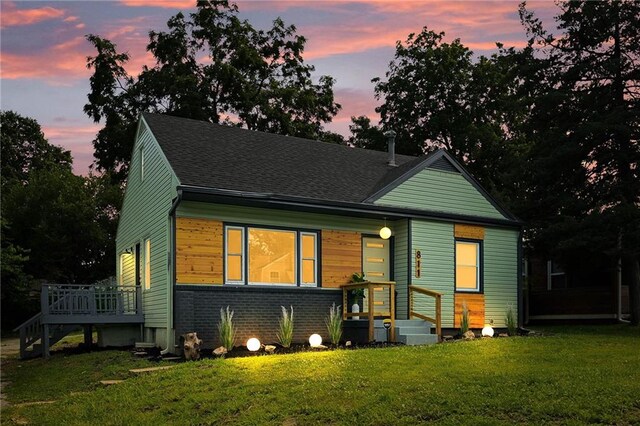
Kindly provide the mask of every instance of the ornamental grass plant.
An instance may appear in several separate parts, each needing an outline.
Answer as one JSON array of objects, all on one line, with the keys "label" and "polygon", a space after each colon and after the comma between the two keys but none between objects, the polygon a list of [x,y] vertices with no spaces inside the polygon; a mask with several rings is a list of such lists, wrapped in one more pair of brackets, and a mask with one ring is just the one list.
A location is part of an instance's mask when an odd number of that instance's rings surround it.
[{"label": "ornamental grass plant", "polygon": [[337,345],[342,337],[343,329],[343,322],[341,312],[341,306],[336,306],[334,302],[329,311],[329,314],[325,321],[332,345]]},{"label": "ornamental grass plant", "polygon": [[233,323],[233,319],[234,311],[230,310],[229,306],[227,306],[225,311],[222,307],[220,310],[220,321],[218,325],[218,329],[221,343],[221,345],[227,349],[227,351],[231,351],[235,345],[236,337],[236,333],[235,326]]},{"label": "ornamental grass plant", "polygon": [[279,321],[279,332],[277,333],[277,337],[279,342],[283,347],[288,348],[290,347],[293,339],[294,322],[293,307],[290,307],[290,312],[283,306],[281,306],[282,312],[282,316]]}]

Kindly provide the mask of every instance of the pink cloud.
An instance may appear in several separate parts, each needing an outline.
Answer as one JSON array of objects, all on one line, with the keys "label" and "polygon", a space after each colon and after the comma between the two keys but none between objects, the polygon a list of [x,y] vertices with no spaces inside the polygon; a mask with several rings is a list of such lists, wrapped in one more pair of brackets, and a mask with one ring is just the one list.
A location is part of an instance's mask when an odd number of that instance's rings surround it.
[{"label": "pink cloud", "polygon": [[91,142],[100,128],[103,127],[99,124],[84,124],[84,123],[70,124],[63,120],[64,125],[56,124],[42,126],[43,133],[50,143],[61,146],[65,149],[70,150],[73,157],[73,168],[75,173],[86,175],[93,160],[93,147]]},{"label": "pink cloud", "polygon": [[120,0],[121,4],[131,7],[155,7],[159,8],[182,9],[186,9],[195,8],[196,4],[196,0]]},{"label": "pink cloud", "polygon": [[3,9],[0,15],[0,27],[3,28],[14,26],[29,25],[47,20],[55,19],[64,16],[65,12],[64,10],[51,7],[47,7],[28,9],[18,9],[14,2],[3,2]]}]

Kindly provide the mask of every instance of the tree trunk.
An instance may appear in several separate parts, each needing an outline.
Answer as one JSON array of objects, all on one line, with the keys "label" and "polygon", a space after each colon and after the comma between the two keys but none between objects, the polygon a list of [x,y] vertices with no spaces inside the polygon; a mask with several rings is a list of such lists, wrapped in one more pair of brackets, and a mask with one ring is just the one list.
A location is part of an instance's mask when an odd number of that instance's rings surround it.
[{"label": "tree trunk", "polygon": [[630,270],[629,289],[629,301],[631,316],[631,325],[636,326],[640,326],[640,260],[637,256],[630,260],[629,265]]}]

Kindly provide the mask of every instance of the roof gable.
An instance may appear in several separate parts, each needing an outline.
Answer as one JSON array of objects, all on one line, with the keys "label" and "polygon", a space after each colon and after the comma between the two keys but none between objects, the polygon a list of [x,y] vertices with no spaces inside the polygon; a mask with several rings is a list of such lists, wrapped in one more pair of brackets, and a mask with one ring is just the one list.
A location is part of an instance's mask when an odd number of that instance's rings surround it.
[{"label": "roof gable", "polygon": [[182,185],[258,193],[302,197],[319,200],[361,202],[373,192],[389,173],[395,173],[407,163],[416,161],[416,157],[396,155],[397,167],[387,166],[387,153],[299,138],[252,131],[240,128],[157,114],[144,113],[144,118]]}]

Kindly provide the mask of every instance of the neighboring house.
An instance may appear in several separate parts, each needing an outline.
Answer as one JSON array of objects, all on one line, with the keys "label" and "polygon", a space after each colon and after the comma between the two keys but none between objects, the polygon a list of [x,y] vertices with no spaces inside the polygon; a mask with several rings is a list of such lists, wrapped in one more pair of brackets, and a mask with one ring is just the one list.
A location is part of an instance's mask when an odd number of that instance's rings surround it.
[{"label": "neighboring house", "polygon": [[535,254],[530,254],[526,263],[525,274],[527,297],[525,322],[560,321],[578,321],[591,320],[608,321],[621,319],[629,314],[628,285],[623,285],[624,280],[617,261],[609,259],[604,253],[596,265],[587,260],[575,265],[563,266],[557,262]]},{"label": "neighboring house", "polygon": [[[266,342],[275,341],[281,306],[294,306],[296,341],[306,340],[312,331],[326,336],[324,319],[332,303],[343,304],[341,285],[349,282],[352,273],[363,271],[370,281],[396,281],[396,318],[408,318],[408,288],[410,284],[442,293],[442,327],[457,328],[463,302],[470,306],[472,327],[480,328],[491,319],[496,327],[503,327],[506,305],[518,305],[520,223],[493,200],[451,156],[441,149],[426,157],[395,156],[395,165],[388,165],[389,154],[156,114],[142,114],[138,129],[116,241],[120,283],[135,284],[136,275],[142,284],[145,339],[172,349],[184,332],[197,331],[208,348],[218,345],[217,328],[220,308],[228,306],[235,311],[240,343],[253,335]],[[377,233],[385,224],[393,231],[390,240],[382,240]],[[421,253],[421,270],[416,278],[416,250]]]},{"label": "neighboring house", "polygon": [[[469,307],[471,328],[479,329],[492,320],[494,327],[503,327],[507,305],[520,312],[521,224],[492,198],[444,149],[423,157],[393,155],[393,142],[389,153],[260,132],[163,115],[143,114],[139,122],[116,239],[118,285],[142,292],[143,325],[106,325],[99,327],[101,344],[120,344],[143,339],[175,352],[183,333],[196,331],[208,349],[219,345],[217,327],[221,307],[234,310],[239,344],[254,336],[265,342],[275,342],[281,306],[294,308],[294,341],[306,341],[312,332],[327,338],[325,319],[332,304],[345,305],[341,286],[349,282],[355,272],[364,272],[367,280],[395,284],[395,292],[376,298],[367,302],[376,309],[384,307],[398,320],[408,320],[410,300],[415,300],[414,312],[433,317],[433,300],[417,290],[424,289],[441,294],[441,324],[444,329],[458,328],[463,305]],[[411,338],[400,331],[399,340],[418,343],[427,341]],[[378,236],[385,225],[392,231],[389,240]],[[395,322],[415,332],[415,322]],[[349,318],[345,324],[357,324]]]}]

